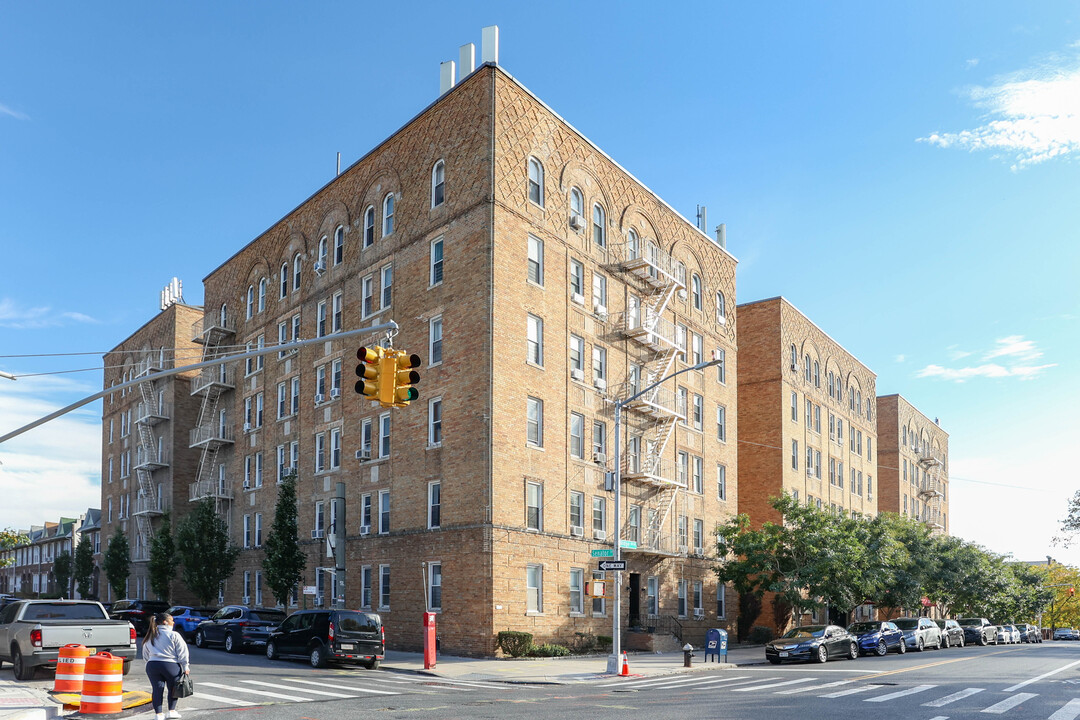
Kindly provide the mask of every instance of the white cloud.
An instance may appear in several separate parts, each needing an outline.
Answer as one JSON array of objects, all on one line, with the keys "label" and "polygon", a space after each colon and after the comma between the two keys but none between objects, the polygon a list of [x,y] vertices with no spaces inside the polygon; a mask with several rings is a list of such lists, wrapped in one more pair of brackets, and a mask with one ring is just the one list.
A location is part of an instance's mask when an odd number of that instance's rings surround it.
[{"label": "white cloud", "polygon": [[904,354],[900,354],[895,357],[895,361],[898,363],[902,363],[906,361],[906,357]]},{"label": "white cloud", "polygon": [[950,359],[955,361],[971,355],[973,353],[967,351],[959,350],[957,345],[952,345],[947,348],[948,354]]},{"label": "white cloud", "polygon": [[998,79],[994,85],[978,86],[965,91],[974,106],[985,111],[982,124],[972,129],[950,132],[936,132],[916,140],[940,147],[966,149],[970,152],[989,150],[999,156],[1010,158],[1014,170],[1080,151],[1080,55],[1075,54],[1067,58],[1053,57],[1038,67],[1017,72]]},{"label": "white cloud", "polygon": [[915,375],[920,378],[935,377],[958,382],[963,382],[969,379],[980,377],[994,378],[1017,377],[1024,379],[1032,379],[1044,370],[1056,366],[1056,364],[1047,364],[1039,366],[1022,366],[1006,367],[996,364],[988,364],[959,368],[949,368],[932,364],[925,367]]},{"label": "white cloud", "polygon": [[1033,360],[1041,357],[1043,353],[1036,348],[1034,341],[1026,340],[1022,336],[1016,335],[995,340],[997,346],[983,356],[984,361],[1000,357],[1013,356],[1023,360]]},{"label": "white cloud", "polygon": [[966,67],[970,69],[976,67],[979,62],[979,58],[971,58],[966,60]]},{"label": "white cloud", "polygon": [[90,316],[83,313],[71,311],[54,312],[50,306],[22,307],[9,298],[0,298],[0,327],[6,327],[14,329],[30,329],[65,325],[68,321],[83,323],[97,323],[98,321]]},{"label": "white cloud", "polygon": [[[995,340],[995,346],[982,354],[983,364],[952,368],[936,364],[928,365],[917,372],[916,378],[937,378],[957,382],[962,382],[976,378],[1005,378],[1014,377],[1023,380],[1033,379],[1049,368],[1055,367],[1057,363],[1032,364],[1033,361],[1043,356],[1043,352],[1038,349],[1034,341],[1026,340],[1022,335],[1013,335]],[[953,345],[946,349],[951,360],[960,360],[975,353],[957,350],[957,346]],[[1000,362],[985,362],[996,359]]]},{"label": "white cloud", "polygon": [[0,102],[0,115],[7,115],[20,120],[29,120],[28,116],[5,105]]}]

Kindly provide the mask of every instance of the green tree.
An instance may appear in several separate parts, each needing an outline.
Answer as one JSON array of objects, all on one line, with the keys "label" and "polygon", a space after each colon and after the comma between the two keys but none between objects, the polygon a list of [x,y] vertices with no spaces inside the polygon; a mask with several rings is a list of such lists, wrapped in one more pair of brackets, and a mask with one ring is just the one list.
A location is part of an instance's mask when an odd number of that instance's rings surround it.
[{"label": "green tree", "polygon": [[169,602],[171,595],[171,586],[176,574],[178,556],[171,528],[171,518],[169,513],[165,513],[161,524],[155,533],[150,544],[148,570],[151,590],[162,600]]},{"label": "green tree", "polygon": [[70,589],[72,574],[72,555],[65,551],[60,553],[54,558],[53,571],[56,582],[58,594],[65,598],[71,595]]},{"label": "green tree", "polygon": [[266,552],[263,565],[268,585],[278,604],[287,607],[288,600],[294,588],[301,580],[306,564],[306,558],[300,547],[297,534],[297,499],[296,490],[297,476],[294,470],[285,475],[278,487],[278,494],[273,522],[266,540]]},{"label": "green tree", "polygon": [[1071,546],[1080,534],[1080,490],[1077,490],[1067,503],[1067,512],[1066,517],[1059,522],[1060,527],[1059,533],[1054,539],[1054,544],[1067,548]]},{"label": "green tree", "polygon": [[[0,530],[0,551],[7,550],[22,544],[28,543],[29,539],[24,535],[12,529],[9,528]],[[14,557],[6,558],[0,557],[0,568],[8,566],[14,562]]]},{"label": "green tree", "polygon": [[[1053,629],[1064,627],[1080,627],[1080,597],[1076,597],[1076,590],[1080,588],[1080,572],[1077,568],[1055,563],[1049,567],[1047,588],[1052,594],[1052,599],[1048,608],[1044,611],[1042,624]],[[1069,589],[1073,589],[1073,594],[1069,594]]]},{"label": "green tree", "polygon": [[220,586],[232,575],[240,549],[230,543],[226,524],[215,512],[213,499],[204,499],[196,504],[194,510],[179,522],[176,534],[177,551],[183,567],[182,574],[183,582],[202,604],[207,605],[217,596]]},{"label": "green tree", "polygon": [[73,574],[76,585],[76,589],[80,597],[85,598],[91,594],[92,580],[94,568],[93,545],[88,535],[83,535],[76,548],[73,566]]},{"label": "green tree", "polygon": [[882,578],[886,581],[876,594],[876,604],[890,612],[906,613],[919,607],[924,596],[928,578],[932,572],[933,556],[931,534],[928,526],[909,517],[893,513],[881,513],[874,521],[897,542],[898,551],[893,564],[884,571]]},{"label": "green tree", "polygon": [[109,540],[103,561],[103,568],[108,584],[112,588],[113,594],[117,599],[125,597],[128,577],[131,563],[129,542],[123,530],[118,528]]}]

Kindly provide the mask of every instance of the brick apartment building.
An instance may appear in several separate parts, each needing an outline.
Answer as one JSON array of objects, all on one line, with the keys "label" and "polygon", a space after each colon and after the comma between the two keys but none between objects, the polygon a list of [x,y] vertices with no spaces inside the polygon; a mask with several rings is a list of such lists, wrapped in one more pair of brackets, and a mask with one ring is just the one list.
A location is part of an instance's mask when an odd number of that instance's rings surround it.
[{"label": "brick apartment building", "polygon": [[[205,277],[205,316],[178,305],[170,320],[144,328],[117,349],[145,351],[196,342],[206,360],[245,348],[324,336],[325,342],[203,372],[190,380],[199,407],[166,419],[163,444],[178,459],[135,479],[115,477],[105,493],[121,493],[127,519],[140,491],[173,504],[212,497],[243,553],[220,598],[226,602],[275,605],[260,568],[276,501],[276,481],[294,467],[298,473],[299,532],[309,559],[302,583],[317,590],[292,602],[330,604],[333,584],[326,534],[347,545],[346,606],[381,612],[391,647],[420,647],[422,612],[435,611],[444,652],[492,655],[499,630],[533,631],[537,641],[573,642],[576,633],[611,634],[611,600],[586,596],[586,582],[601,578],[590,550],[625,543],[624,624],[681,628],[686,641],[701,643],[707,627],[726,626],[733,616],[710,568],[712,528],[735,513],[737,465],[735,260],[494,63],[484,63],[379,145]],[[357,346],[386,342],[380,335],[335,340],[334,333],[392,320],[401,325],[393,345],[422,356],[420,398],[407,408],[384,410],[353,392]],[[655,380],[714,356],[722,364],[684,374],[644,396],[623,414],[623,528],[613,525],[615,499],[604,481],[614,462],[612,399],[629,397]],[[346,483],[345,532],[331,527],[336,483]],[[106,458],[135,453],[141,436],[107,442]],[[106,405],[106,425],[146,398],[137,395]],[[166,393],[178,407],[187,382],[175,377]],[[147,358],[131,357],[119,377],[136,377]],[[184,336],[182,317],[195,323]]]},{"label": "brick apartment building", "polygon": [[[103,399],[100,546],[97,563],[100,568],[105,547],[119,528],[125,532],[130,546],[132,567],[126,596],[151,597],[148,569],[150,542],[164,512],[173,511],[173,524],[188,511],[189,490],[200,454],[189,446],[189,430],[195,426],[200,403],[191,379],[198,371],[151,379],[153,373],[199,361],[201,348],[191,340],[191,326],[202,319],[203,309],[174,302],[104,355],[105,389],[140,377],[145,379],[134,388],[112,392]],[[117,600],[107,582],[100,582],[100,597],[105,603]]]},{"label": "brick apartment building", "polygon": [[54,569],[56,558],[66,552],[74,559],[75,549],[83,534],[88,534],[92,542],[96,521],[100,514],[99,509],[90,509],[77,518],[61,518],[56,522],[49,521],[19,532],[26,538],[25,542],[0,551],[0,593],[11,594],[20,597],[78,597],[74,592],[74,581],[67,588],[58,584]]},{"label": "brick apartment building", "polygon": [[937,532],[949,533],[948,435],[935,420],[930,420],[899,394],[878,396],[877,432],[879,440],[879,511],[892,512],[915,518],[925,523]]}]

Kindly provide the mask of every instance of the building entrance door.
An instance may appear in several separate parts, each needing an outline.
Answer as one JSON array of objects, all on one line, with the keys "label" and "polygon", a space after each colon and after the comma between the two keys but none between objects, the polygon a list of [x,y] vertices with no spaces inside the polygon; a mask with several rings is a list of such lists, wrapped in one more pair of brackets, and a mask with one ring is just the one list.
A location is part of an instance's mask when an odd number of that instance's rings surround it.
[{"label": "building entrance door", "polygon": [[628,627],[640,626],[640,575],[637,573],[629,573],[629,586],[628,595],[629,617]]}]

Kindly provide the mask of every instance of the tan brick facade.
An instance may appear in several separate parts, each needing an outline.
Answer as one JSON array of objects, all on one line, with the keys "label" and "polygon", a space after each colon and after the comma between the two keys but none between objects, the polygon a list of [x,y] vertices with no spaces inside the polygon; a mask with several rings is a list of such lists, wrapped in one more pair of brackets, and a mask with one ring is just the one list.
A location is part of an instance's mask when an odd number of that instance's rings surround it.
[{"label": "tan brick facade", "polygon": [[945,533],[949,531],[948,435],[935,420],[930,420],[899,394],[877,397],[878,410],[879,464],[881,491],[879,509],[883,512],[892,512],[915,518],[928,524],[932,529]]}]

